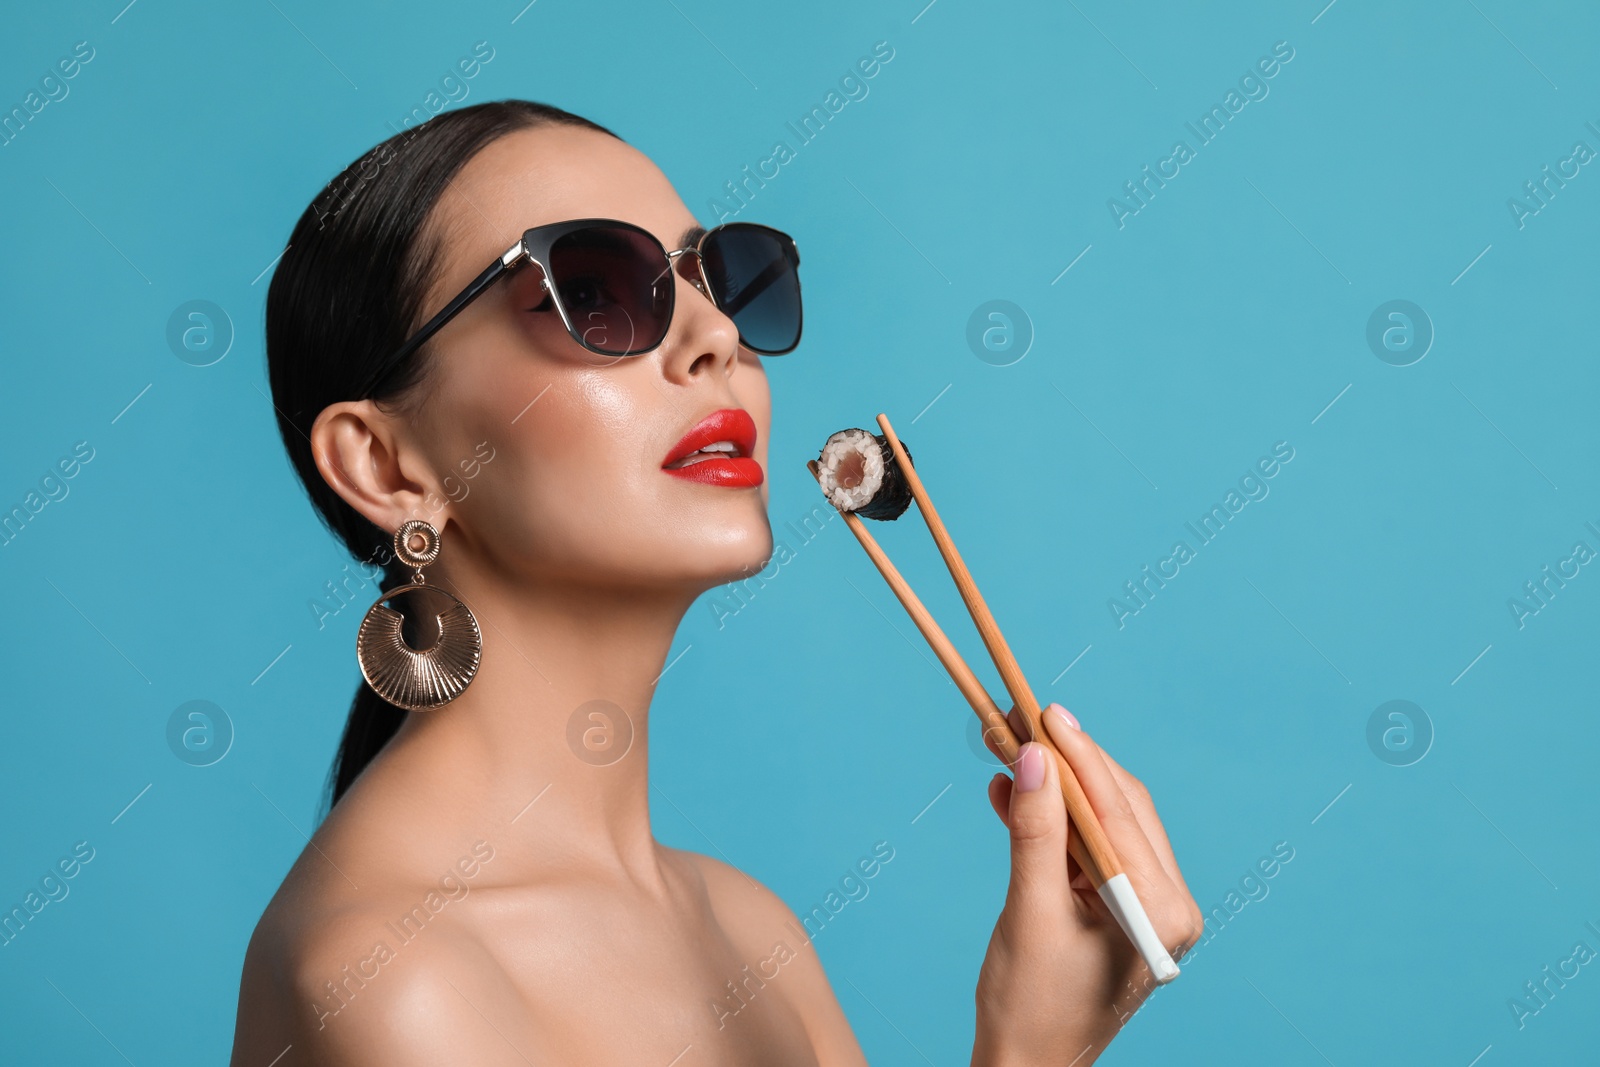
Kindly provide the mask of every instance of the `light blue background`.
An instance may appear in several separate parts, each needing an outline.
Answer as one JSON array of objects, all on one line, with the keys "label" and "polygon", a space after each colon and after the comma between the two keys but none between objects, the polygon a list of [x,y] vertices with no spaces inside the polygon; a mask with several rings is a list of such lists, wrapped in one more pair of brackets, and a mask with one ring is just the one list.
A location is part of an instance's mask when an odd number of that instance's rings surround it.
[{"label": "light blue background", "polygon": [[[704,223],[713,197],[882,40],[895,57],[742,214],[792,231],[802,249],[808,325],[801,350],[768,363],[775,396],[770,511],[779,536],[820,502],[804,463],[831,431],[892,415],[1035,688],[1070,707],[1104,746],[1151,787],[1195,896],[1209,910],[1279,841],[1296,855],[1132,1022],[1103,1063],[1534,1064],[1583,1059],[1600,1039],[1600,968],[1590,964],[1520,1030],[1506,1002],[1600,924],[1594,793],[1600,571],[1587,566],[1520,630],[1506,603],[1600,524],[1594,318],[1600,169],[1590,164],[1519,230],[1505,202],[1582,140],[1600,150],[1600,19],[1592,5],[1298,3],[990,5],[952,0],[755,7],[723,1],[349,4],[114,1],[9,11],[0,45],[0,102],[9,110],[81,39],[96,56],[0,156],[5,338],[0,505],[9,510],[80,439],[96,456],[0,555],[6,597],[1,902],[8,909],[79,839],[96,857],[0,956],[7,1062],[216,1063],[227,1057],[247,934],[305,840],[355,683],[353,609],[318,631],[306,603],[346,562],[292,480],[267,403],[260,322],[269,266],[320,186],[399,122],[480,39],[496,49],[465,102],[517,95],[552,102],[606,124],[656,159]],[[686,619],[652,714],[656,829],[665,842],[728,857],[805,912],[879,839],[896,857],[816,940],[840,999],[873,1063],[967,1063],[974,982],[1007,882],[1007,838],[983,796],[992,769],[968,747],[970,714],[842,522],[832,521],[719,629],[708,597]],[[1269,488],[1120,630],[1106,604],[1280,440],[1296,450]],[[1106,205],[1281,40],[1294,59],[1121,230]],[[919,520],[873,529],[997,695],[1002,691]],[[222,705],[237,730],[229,755],[206,769],[180,763],[163,736],[172,709],[193,698]],[[164,337],[172,309],[196,298],[223,306],[237,333],[226,359],[201,369],[176,359]],[[1408,768],[1381,763],[1365,741],[1368,716],[1392,698],[1417,702],[1437,733],[1426,757]],[[995,298],[1023,307],[1036,337],[1025,359],[1004,368],[979,360],[964,340],[973,309]],[[1420,363],[1391,367],[1366,345],[1368,315],[1393,298],[1425,308],[1437,337]]]}]

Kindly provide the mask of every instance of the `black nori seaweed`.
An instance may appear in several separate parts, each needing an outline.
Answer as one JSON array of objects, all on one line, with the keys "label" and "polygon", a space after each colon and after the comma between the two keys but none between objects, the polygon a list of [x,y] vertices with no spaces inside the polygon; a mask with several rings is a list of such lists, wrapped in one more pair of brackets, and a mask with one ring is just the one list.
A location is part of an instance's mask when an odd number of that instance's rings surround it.
[{"label": "black nori seaweed", "polygon": [[[907,509],[913,498],[910,488],[898,463],[892,446],[884,435],[874,433],[874,438],[881,448],[885,466],[883,482],[869,502],[853,512],[865,518],[883,521],[898,519]],[[909,446],[902,439],[901,444],[909,461],[914,462]]]}]

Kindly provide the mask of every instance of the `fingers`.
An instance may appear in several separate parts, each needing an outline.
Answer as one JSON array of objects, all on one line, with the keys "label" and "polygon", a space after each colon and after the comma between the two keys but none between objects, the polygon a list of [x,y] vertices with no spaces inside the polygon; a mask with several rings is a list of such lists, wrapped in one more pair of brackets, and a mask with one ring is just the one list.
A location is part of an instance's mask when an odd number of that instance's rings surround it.
[{"label": "fingers", "polygon": [[998,727],[986,727],[982,730],[981,735],[985,746],[1001,764],[1009,766],[1009,762],[999,743],[1004,739],[1004,735],[1012,732],[1007,728]]},{"label": "fingers", "polygon": [[1169,876],[1188,893],[1188,888],[1183,878],[1171,845],[1147,788],[1123,768],[1104,748],[1100,747],[1098,751],[1113,773],[1124,793],[1128,796],[1134,812]]},{"label": "fingers", "polygon": [[988,795],[991,806],[1002,823],[1006,824],[1006,818],[1009,808],[1012,783],[1010,777],[1002,773],[996,773],[988,785]]},{"label": "fingers", "polygon": [[1145,787],[1123,771],[1129,787],[1125,790],[1111,769],[1110,757],[1079,728],[1075,728],[1052,706],[1042,714],[1046,730],[1072,768],[1126,868],[1126,872],[1164,943],[1181,955],[1199,934],[1203,917],[1182,879],[1163,831],[1159,835],[1167,861],[1157,852],[1134,809],[1135,801],[1148,810],[1148,821],[1160,828]]},{"label": "fingers", "polygon": [[[1079,864],[1070,850],[1072,835],[1076,832],[1069,820],[1066,829],[1067,839],[1069,847],[1066,859],[1068,883],[1078,895],[1080,904],[1097,915],[1101,909],[1101,899],[1093,882],[1088,874]],[[1013,785],[1012,779],[1004,773],[996,773],[988,784],[988,795],[991,806],[1002,823],[1006,825]]]},{"label": "fingers", "polygon": [[1031,737],[1026,720],[1018,709],[1013,705],[1006,714],[1006,720],[1019,743],[1037,739]]},{"label": "fingers", "polygon": [[1055,708],[1046,708],[1042,716],[1047,732],[1072,769],[1117,852],[1129,868],[1130,878],[1136,879],[1136,889],[1154,888],[1162,882],[1171,881],[1135,813],[1128,797],[1114,777],[1097,744],[1079,728],[1074,728]]},{"label": "fingers", "polygon": [[1042,921],[1058,922],[1063,912],[1062,903],[1071,896],[1067,866],[1067,818],[1060,794],[1060,784],[1055,764],[1044,745],[1031,741],[1023,745],[1015,768],[1005,820],[1011,835],[1011,881],[1006,904]]}]

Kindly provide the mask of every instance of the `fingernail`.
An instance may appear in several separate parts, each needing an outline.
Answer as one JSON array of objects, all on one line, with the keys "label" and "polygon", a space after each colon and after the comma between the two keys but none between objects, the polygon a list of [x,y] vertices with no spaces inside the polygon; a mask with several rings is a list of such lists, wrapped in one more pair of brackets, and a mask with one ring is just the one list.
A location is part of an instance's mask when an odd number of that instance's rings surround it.
[{"label": "fingernail", "polygon": [[1064,720],[1067,725],[1076,730],[1081,730],[1078,720],[1066,709],[1058,703],[1052,702],[1046,710],[1056,713]]},{"label": "fingernail", "polygon": [[1023,746],[1018,760],[1015,781],[1016,788],[1021,792],[1028,792],[1036,790],[1042,786],[1045,776],[1044,756],[1042,746],[1035,742],[1027,742]]}]

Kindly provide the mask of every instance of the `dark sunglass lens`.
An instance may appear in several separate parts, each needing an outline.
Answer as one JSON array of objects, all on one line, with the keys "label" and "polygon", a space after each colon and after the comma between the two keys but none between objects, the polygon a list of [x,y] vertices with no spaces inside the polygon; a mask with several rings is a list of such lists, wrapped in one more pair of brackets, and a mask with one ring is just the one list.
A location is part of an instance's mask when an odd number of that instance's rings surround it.
[{"label": "dark sunglass lens", "polygon": [[614,355],[635,354],[658,346],[665,336],[673,308],[673,277],[662,249],[648,234],[621,227],[593,226],[558,237],[550,248],[550,268],[561,302],[584,345],[598,352]]},{"label": "dark sunglass lens", "polygon": [[704,248],[704,268],[719,307],[736,323],[743,345],[760,353],[779,354],[792,350],[799,342],[802,314],[796,256],[791,242],[779,232],[750,224],[730,224],[714,232]]}]

